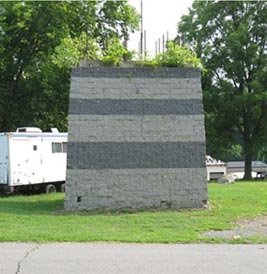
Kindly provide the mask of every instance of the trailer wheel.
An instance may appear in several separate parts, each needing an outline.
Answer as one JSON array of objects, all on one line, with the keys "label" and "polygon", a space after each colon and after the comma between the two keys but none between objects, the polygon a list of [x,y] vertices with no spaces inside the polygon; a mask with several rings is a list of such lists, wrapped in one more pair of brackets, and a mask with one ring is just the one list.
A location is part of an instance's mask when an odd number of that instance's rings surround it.
[{"label": "trailer wheel", "polygon": [[46,193],[48,194],[57,192],[56,191],[56,187],[52,184],[50,184],[46,186]]},{"label": "trailer wheel", "polygon": [[64,183],[60,185],[60,192],[65,193],[65,183]]}]

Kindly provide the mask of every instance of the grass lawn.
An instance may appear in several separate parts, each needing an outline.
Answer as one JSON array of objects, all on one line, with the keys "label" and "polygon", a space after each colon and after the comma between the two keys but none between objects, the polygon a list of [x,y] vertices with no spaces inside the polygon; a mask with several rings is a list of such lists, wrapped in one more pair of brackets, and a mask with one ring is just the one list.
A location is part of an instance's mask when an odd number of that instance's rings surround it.
[{"label": "grass lawn", "polygon": [[240,182],[230,185],[209,184],[209,201],[210,209],[167,211],[146,211],[130,213],[112,213],[64,212],[63,207],[64,195],[59,193],[46,195],[18,196],[4,197],[0,198],[0,241],[43,242],[84,242],[101,241],[122,242],[179,243],[202,242],[260,243],[267,243],[267,236],[261,237],[232,239],[230,240],[206,238],[200,235],[201,232],[212,230],[223,230],[233,228],[235,220],[254,217],[261,215],[267,215],[267,181],[256,181],[254,182]]}]

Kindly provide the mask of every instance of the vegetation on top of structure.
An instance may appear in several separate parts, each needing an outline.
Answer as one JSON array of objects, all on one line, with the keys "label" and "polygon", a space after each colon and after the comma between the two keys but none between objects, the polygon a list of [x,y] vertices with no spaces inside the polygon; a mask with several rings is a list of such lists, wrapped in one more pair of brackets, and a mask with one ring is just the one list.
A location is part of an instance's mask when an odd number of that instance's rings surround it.
[{"label": "vegetation on top of structure", "polygon": [[157,54],[154,58],[150,59],[146,52],[143,60],[137,61],[137,65],[145,66],[160,67],[160,66],[165,67],[195,67],[201,69],[203,69],[200,59],[197,56],[195,52],[188,47],[186,46],[180,46],[176,43],[172,41],[171,41],[167,43],[166,50],[165,52]]},{"label": "vegetation on top of structure", "polygon": [[180,46],[173,41],[169,41],[166,46],[166,50],[162,53],[157,54],[155,57],[151,58],[149,52],[146,51],[143,56],[136,57],[136,52],[127,50],[121,43],[119,39],[112,39],[108,41],[107,48],[105,52],[98,50],[98,54],[94,54],[93,58],[91,58],[87,61],[94,63],[94,61],[100,61],[100,65],[107,66],[119,66],[125,63],[129,62],[133,64],[133,66],[156,67],[193,67],[198,68],[202,70],[203,68],[200,60],[197,56],[195,52],[186,46]]}]

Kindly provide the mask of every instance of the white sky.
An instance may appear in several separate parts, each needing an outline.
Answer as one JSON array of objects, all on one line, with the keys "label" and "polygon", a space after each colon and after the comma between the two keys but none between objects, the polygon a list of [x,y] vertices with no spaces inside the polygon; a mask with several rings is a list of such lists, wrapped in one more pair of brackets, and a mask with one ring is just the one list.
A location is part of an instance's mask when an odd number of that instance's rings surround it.
[{"label": "white sky", "polygon": [[[143,29],[146,30],[146,41],[147,49],[153,56],[155,53],[155,42],[160,38],[162,45],[162,36],[164,35],[166,40],[167,30],[169,34],[169,39],[175,38],[177,31],[177,24],[181,16],[188,13],[189,6],[190,8],[194,0],[143,0]],[[136,32],[130,36],[130,40],[128,44],[128,49],[138,51],[138,44],[140,40],[140,32]],[[139,13],[140,13],[141,0],[128,0],[128,3],[136,8]]]}]

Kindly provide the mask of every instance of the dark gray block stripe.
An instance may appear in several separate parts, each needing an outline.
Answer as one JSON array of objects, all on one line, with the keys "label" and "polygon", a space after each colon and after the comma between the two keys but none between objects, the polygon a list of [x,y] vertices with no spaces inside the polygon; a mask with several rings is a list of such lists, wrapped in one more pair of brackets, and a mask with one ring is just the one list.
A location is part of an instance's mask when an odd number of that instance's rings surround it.
[{"label": "dark gray block stripe", "polygon": [[88,115],[196,115],[203,114],[203,107],[201,99],[188,99],[180,100],[176,99],[168,100],[156,100],[144,99],[146,100],[136,99],[123,100],[117,99],[96,99],[92,100],[86,99],[81,99],[71,98],[70,101],[69,110],[69,114],[74,115],[79,115],[83,114]]},{"label": "dark gray block stripe", "polygon": [[84,143],[78,142],[76,143],[68,142],[68,169],[127,169],[150,168],[205,168],[205,142],[172,142],[160,143],[156,142],[138,143],[117,143],[113,142],[93,143]]},{"label": "dark gray block stripe", "polygon": [[125,68],[121,67],[78,67],[72,69],[72,77],[77,77],[100,78],[128,78],[129,80],[132,78],[200,78],[200,71],[195,68],[180,68],[162,67],[158,68],[140,67]]}]

